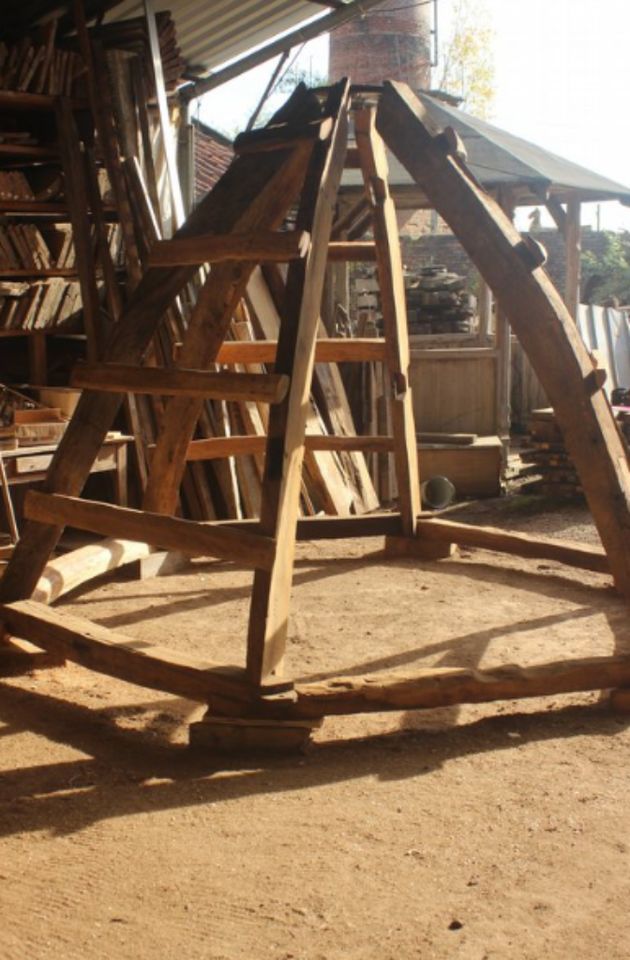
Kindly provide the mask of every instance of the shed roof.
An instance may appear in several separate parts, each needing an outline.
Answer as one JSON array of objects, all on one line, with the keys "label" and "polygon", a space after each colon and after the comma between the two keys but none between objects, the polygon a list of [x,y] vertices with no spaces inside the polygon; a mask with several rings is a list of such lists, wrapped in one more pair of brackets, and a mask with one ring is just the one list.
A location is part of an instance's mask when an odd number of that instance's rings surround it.
[{"label": "shed roof", "polygon": [[563,191],[579,191],[583,200],[618,199],[630,201],[630,188],[598,174],[526,140],[424,94],[419,97],[439,127],[453,126],[464,142],[468,153],[468,163],[475,176],[488,188],[510,185],[548,189],[557,194]]},{"label": "shed roof", "polygon": [[[575,195],[582,201],[617,200],[630,203],[630,188],[583,167],[448,104],[427,93],[420,93],[419,97],[436,127],[440,130],[450,126],[457,131],[467,150],[467,165],[480,183],[488,190],[510,187],[518,205],[535,205],[543,202],[546,195],[552,195],[562,202]],[[425,205],[425,200],[405,169],[393,155],[389,154],[390,182],[398,200],[410,207]],[[357,171],[345,171],[342,185],[346,190],[353,191],[361,186],[361,174]]]}]

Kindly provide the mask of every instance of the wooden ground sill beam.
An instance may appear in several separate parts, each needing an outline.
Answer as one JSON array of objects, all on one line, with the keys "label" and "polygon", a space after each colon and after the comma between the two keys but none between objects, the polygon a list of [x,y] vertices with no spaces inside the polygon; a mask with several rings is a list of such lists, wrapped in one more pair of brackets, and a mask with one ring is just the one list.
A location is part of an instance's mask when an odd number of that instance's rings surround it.
[{"label": "wooden ground sill beam", "polygon": [[210,372],[203,370],[176,368],[141,367],[130,365],[99,363],[80,363],[75,366],[71,378],[71,386],[76,388],[115,393],[137,393],[166,396],[201,397],[241,402],[278,403],[285,397],[290,379],[284,375],[254,373]]},{"label": "wooden ground sill beam", "polygon": [[288,231],[284,232],[261,231],[257,232],[179,238],[154,242],[149,254],[147,267],[170,267],[196,265],[229,261],[244,261],[283,262],[304,257],[307,253],[310,239],[307,231]]},{"label": "wooden ground sill beam", "polygon": [[610,568],[608,559],[603,549],[582,544],[532,536],[525,533],[511,532],[491,527],[482,527],[440,519],[418,519],[416,527],[417,538],[426,540],[455,543],[530,558],[554,561],[571,566],[602,573],[610,573]]},{"label": "wooden ground sill beam", "polygon": [[296,683],[294,691],[287,697],[260,701],[256,706],[256,714],[266,717],[283,717],[295,719],[320,718],[324,716],[396,710],[427,709],[466,703],[477,703],[535,697],[552,696],[568,693],[630,686],[630,657],[603,656],[594,658],[549,662],[525,668],[517,665],[507,665],[489,669],[444,668],[420,670],[412,675],[391,674],[341,678],[317,682]]},{"label": "wooden ground sill beam", "polygon": [[8,632],[62,658],[75,662],[89,669],[143,686],[206,703],[214,695],[246,700],[248,696],[244,683],[244,671],[234,666],[220,666],[110,630],[83,618],[28,600],[0,607],[0,620]]},{"label": "wooden ground sill beam", "polygon": [[94,533],[138,541],[171,550],[177,550],[189,555],[216,557],[245,564],[255,569],[268,570],[273,562],[274,544],[273,539],[257,534],[232,530],[228,528],[125,508],[103,503],[55,494],[46,494],[31,490],[26,496],[24,512],[29,519],[58,526],[71,526]]},{"label": "wooden ground sill beam", "polygon": [[[247,455],[264,453],[267,439],[265,435],[234,435],[226,437],[215,437],[191,441],[186,456],[187,461],[207,460],[218,459],[231,456]],[[309,435],[305,436],[305,449],[309,451],[324,451],[342,452],[357,451],[386,453],[393,450],[393,439],[389,437],[368,435],[360,436]]]},{"label": "wooden ground sill beam", "polygon": [[[316,341],[315,363],[370,362],[384,361],[386,357],[386,346],[384,338],[332,338]],[[276,358],[277,341],[267,340],[257,341],[228,341],[223,343],[217,356],[217,362],[228,365],[242,363],[274,363]]]}]

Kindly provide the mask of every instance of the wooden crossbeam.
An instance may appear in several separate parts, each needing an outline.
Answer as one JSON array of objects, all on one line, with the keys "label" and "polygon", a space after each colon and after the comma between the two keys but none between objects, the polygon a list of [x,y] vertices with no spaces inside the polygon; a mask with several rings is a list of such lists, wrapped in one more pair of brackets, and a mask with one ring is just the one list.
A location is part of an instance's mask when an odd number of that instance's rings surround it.
[{"label": "wooden crossbeam", "polygon": [[556,561],[570,566],[602,573],[610,573],[610,567],[605,552],[600,548],[595,548],[579,543],[574,543],[507,531],[491,527],[481,527],[447,520],[422,518],[417,521],[416,532],[420,539],[436,542],[448,542],[516,555],[523,557]]},{"label": "wooden crossbeam", "polygon": [[325,141],[330,137],[334,122],[332,117],[324,117],[300,125],[285,123],[273,124],[257,130],[249,131],[239,134],[232,143],[235,155],[252,154],[282,149],[290,149],[303,142]]},{"label": "wooden crossbeam", "polygon": [[568,451],[574,463],[608,558],[617,589],[630,600],[630,472],[627,456],[608,401],[601,389],[591,394],[592,363],[578,331],[561,298],[542,268],[533,264],[519,234],[497,204],[480,187],[461,159],[449,152],[448,143],[435,132],[422,104],[406,85],[387,82],[379,105],[377,125],[389,148],[427,194],[436,210],[447,222],[494,293],[528,357],[552,405]]},{"label": "wooden crossbeam", "polygon": [[[216,437],[191,441],[186,454],[187,461],[209,460],[232,456],[260,454],[265,452],[267,440],[266,435],[234,435],[226,437]],[[347,452],[356,451],[386,453],[394,449],[393,439],[389,437],[369,435],[359,436],[305,435],[305,450],[320,451]]]},{"label": "wooden crossbeam", "polygon": [[286,394],[290,382],[286,376],[271,374],[216,372],[192,369],[144,367],[119,364],[80,363],[76,365],[72,373],[70,382],[73,387],[89,390],[119,393],[135,393],[155,395],[200,397],[247,402],[254,402],[274,404],[280,402]]},{"label": "wooden crossbeam", "polygon": [[[316,341],[315,363],[378,362],[384,360],[386,356],[386,346],[384,338],[331,338]],[[278,341],[270,340],[256,340],[254,341],[227,341],[222,344],[217,355],[217,362],[229,365],[240,363],[275,363]]]},{"label": "wooden crossbeam", "polygon": [[8,632],[60,657],[113,677],[143,686],[207,703],[214,694],[238,699],[248,699],[243,669],[232,666],[220,666],[168,648],[162,648],[108,629],[83,618],[45,606],[34,601],[23,601],[0,607],[0,621]]},{"label": "wooden crossbeam", "polygon": [[516,665],[506,665],[484,670],[457,668],[423,669],[411,675],[390,674],[332,678],[326,681],[296,684],[292,697],[284,702],[260,702],[256,711],[264,717],[319,718],[323,716],[396,710],[428,709],[466,703],[480,703],[521,698],[551,696],[566,693],[630,686],[630,657],[606,656],[572,660],[550,662],[526,668]]},{"label": "wooden crossbeam", "polygon": [[285,262],[305,256],[311,239],[306,231],[288,231],[283,233],[271,231],[258,231],[258,232],[203,236],[157,241],[150,250],[147,263],[148,267],[171,267],[230,261],[274,261]]},{"label": "wooden crossbeam", "polygon": [[273,562],[274,544],[272,539],[262,535],[239,532],[223,527],[144,512],[103,503],[55,494],[47,494],[32,490],[26,496],[24,512],[29,519],[58,526],[72,526],[98,534],[132,540],[182,552],[189,555],[210,556],[238,562],[257,569],[268,570]]}]

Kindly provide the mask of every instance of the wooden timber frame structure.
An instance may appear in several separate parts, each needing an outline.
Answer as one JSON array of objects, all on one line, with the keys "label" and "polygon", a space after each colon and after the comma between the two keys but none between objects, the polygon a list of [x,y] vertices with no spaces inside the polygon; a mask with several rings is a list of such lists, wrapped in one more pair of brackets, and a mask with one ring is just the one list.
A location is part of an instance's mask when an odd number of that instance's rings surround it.
[{"label": "wooden timber frame structure", "polygon": [[[283,673],[295,540],[383,535],[392,554],[427,557],[448,555],[454,542],[611,572],[618,591],[630,600],[630,474],[626,455],[597,371],[561,298],[542,269],[542,250],[523,241],[501,208],[485,194],[468,171],[458,138],[451,130],[431,130],[419,101],[406,85],[386,82],[377,108],[368,105],[344,81],[324,90],[297,89],[269,126],[237,137],[235,162],[170,241],[161,242],[114,331],[101,362],[76,372],[85,389],[51,466],[43,492],[30,492],[26,505],[27,525],[0,584],[0,615],[7,645],[28,641],[58,660],[70,659],[105,674],[207,703],[209,727],[252,731],[265,743],[279,730],[284,743],[303,738],[324,715],[415,708],[630,686],[630,657],[613,656],[493,670],[427,669],[414,675],[365,676],[295,684]],[[415,430],[408,377],[409,353],[401,262],[394,205],[388,187],[385,145],[398,157],[463,244],[508,317],[549,396],[583,485],[604,550],[449,522],[421,514]],[[245,666],[218,666],[140,642],[46,605],[94,576],[150,553],[150,545],[236,561],[254,568]],[[393,437],[325,437],[329,449],[392,449],[400,494],[399,513],[298,519],[307,405],[314,362],[382,360],[390,372]],[[186,458],[209,456],[192,439],[203,396],[253,397],[270,405],[260,520],[195,523],[173,516]],[[376,258],[386,336],[380,341],[316,339],[325,269],[329,257],[354,257],[355,251],[329,245],[338,187],[345,163],[360,164],[371,213],[375,247],[364,255]],[[79,499],[89,469],[126,393],[132,391],[170,396],[153,456],[142,511]],[[278,343],[223,343],[230,323],[256,262],[288,261]],[[145,368],[141,363],[162,316],[200,265],[213,262],[192,314],[176,369]],[[115,538],[48,562],[65,524]],[[274,373],[246,374],[209,370],[215,361],[274,362]],[[261,438],[220,438],[224,455],[252,450]],[[356,155],[348,156],[347,131],[351,112],[356,133]],[[281,229],[294,209],[290,229]]]}]

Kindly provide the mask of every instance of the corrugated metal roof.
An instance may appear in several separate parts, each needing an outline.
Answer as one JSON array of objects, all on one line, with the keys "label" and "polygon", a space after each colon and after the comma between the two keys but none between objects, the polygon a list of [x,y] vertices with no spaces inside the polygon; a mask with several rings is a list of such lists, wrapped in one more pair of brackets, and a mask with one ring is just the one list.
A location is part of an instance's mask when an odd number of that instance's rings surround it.
[{"label": "corrugated metal roof", "polygon": [[[184,58],[193,72],[202,75],[318,15],[325,15],[328,9],[317,3],[310,3],[303,0],[167,0],[165,7],[169,10],[176,25],[178,45]],[[106,17],[107,21],[124,19],[144,15],[143,0],[122,0]],[[154,8],[157,13],[161,6],[154,0]]]}]

